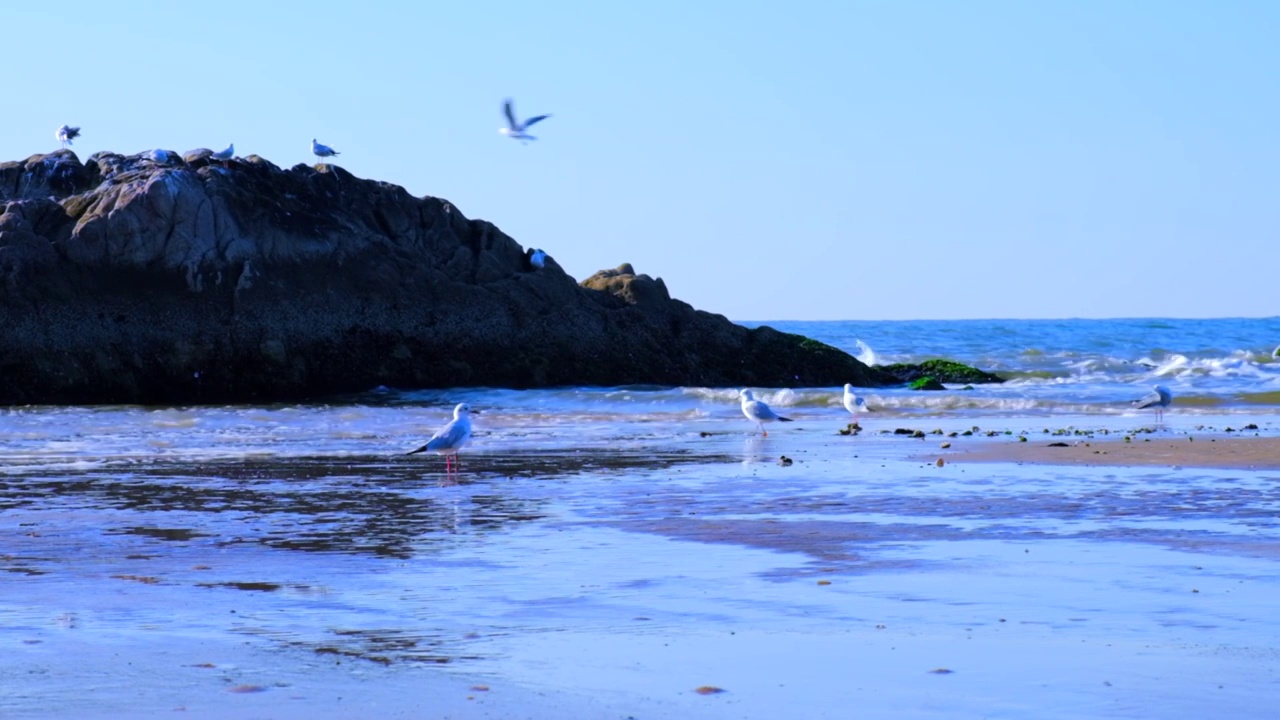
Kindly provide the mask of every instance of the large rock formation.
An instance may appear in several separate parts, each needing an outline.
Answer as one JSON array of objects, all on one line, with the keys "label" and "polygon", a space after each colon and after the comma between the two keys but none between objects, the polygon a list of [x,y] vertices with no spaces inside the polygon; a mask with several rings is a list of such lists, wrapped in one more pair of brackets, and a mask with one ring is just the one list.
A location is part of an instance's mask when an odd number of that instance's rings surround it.
[{"label": "large rock formation", "polygon": [[128,157],[100,152],[83,164],[68,150],[0,166],[0,403],[168,403],[287,400],[387,386],[400,387],[602,385],[632,384],[765,386],[882,385],[895,380],[826,345],[766,328],[750,330],[671,298],[662,281],[636,274],[626,265],[577,284],[552,260],[537,270],[519,245],[487,221],[470,220],[444,199],[411,197],[402,187],[356,178],[335,165],[278,167],[256,156],[220,163],[201,150],[182,156],[161,150]]}]

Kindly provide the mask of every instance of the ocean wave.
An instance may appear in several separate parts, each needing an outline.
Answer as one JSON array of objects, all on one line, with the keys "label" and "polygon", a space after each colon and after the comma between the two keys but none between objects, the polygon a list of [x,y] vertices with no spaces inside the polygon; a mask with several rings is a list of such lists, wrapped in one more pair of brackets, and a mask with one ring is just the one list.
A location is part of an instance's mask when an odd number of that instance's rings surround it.
[{"label": "ocean wave", "polygon": [[1158,362],[1149,358],[1139,362],[1155,364],[1150,374],[1154,377],[1178,377],[1199,376],[1222,377],[1280,377],[1276,368],[1276,363],[1262,361],[1259,355],[1250,351],[1237,350],[1225,356],[1194,358],[1182,354],[1172,353]]},{"label": "ocean wave", "polygon": [[866,343],[860,339],[855,338],[854,342],[857,350],[854,354],[854,357],[867,366],[873,366],[878,364],[878,359],[874,350]]}]

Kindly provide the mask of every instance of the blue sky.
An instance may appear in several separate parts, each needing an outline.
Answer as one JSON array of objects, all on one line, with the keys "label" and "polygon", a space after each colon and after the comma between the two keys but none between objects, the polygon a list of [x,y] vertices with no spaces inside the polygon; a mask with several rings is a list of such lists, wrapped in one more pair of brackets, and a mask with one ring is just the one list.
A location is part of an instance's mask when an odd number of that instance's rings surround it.
[{"label": "blue sky", "polygon": [[[737,320],[834,319],[1270,316],[1280,309],[1280,2],[982,2],[779,2],[511,3],[327,2],[109,3],[62,0],[3,12],[10,67],[0,119],[0,159],[18,159],[57,148],[52,131],[64,122],[85,128],[74,149],[84,158],[93,152],[235,147],[285,166],[308,161],[312,136],[342,152],[338,163],[353,173],[451,200],[469,217],[491,220],[525,246],[543,247],[576,278],[625,262],[665,280],[676,297]],[[510,95],[523,115],[554,113],[527,147],[498,135],[501,99]]]}]

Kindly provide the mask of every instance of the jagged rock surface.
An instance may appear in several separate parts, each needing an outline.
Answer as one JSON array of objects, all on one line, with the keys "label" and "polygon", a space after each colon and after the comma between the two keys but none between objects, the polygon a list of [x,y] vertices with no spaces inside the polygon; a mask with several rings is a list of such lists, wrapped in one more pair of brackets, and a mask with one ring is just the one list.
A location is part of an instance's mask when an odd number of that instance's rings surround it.
[{"label": "jagged rock surface", "polygon": [[412,197],[400,186],[360,179],[333,165],[278,167],[256,156],[220,163],[204,152],[98,153],[83,163],[69,150],[0,165],[0,403],[168,403],[290,400],[385,386],[404,387],[605,385],[802,386],[891,384],[895,379],[827,345],[767,328],[748,329],[671,298],[663,282],[623,267],[597,274],[579,285],[550,258],[543,269],[532,268],[522,247],[489,222],[467,219],[445,199]]}]

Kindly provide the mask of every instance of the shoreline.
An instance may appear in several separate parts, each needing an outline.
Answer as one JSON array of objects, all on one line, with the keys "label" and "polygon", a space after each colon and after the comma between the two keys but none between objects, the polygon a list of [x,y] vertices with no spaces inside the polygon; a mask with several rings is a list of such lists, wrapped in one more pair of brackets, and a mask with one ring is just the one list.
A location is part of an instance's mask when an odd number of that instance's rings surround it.
[{"label": "shoreline", "polygon": [[[1064,440],[1057,438],[1029,439],[1025,441],[985,443],[971,447],[942,450],[935,456],[949,463],[1007,463],[1061,466],[1184,467],[1219,469],[1280,470],[1280,437],[1204,437],[1155,438],[1134,436],[1130,442],[1117,438]],[[1066,447],[1052,444],[1066,442]]]}]

